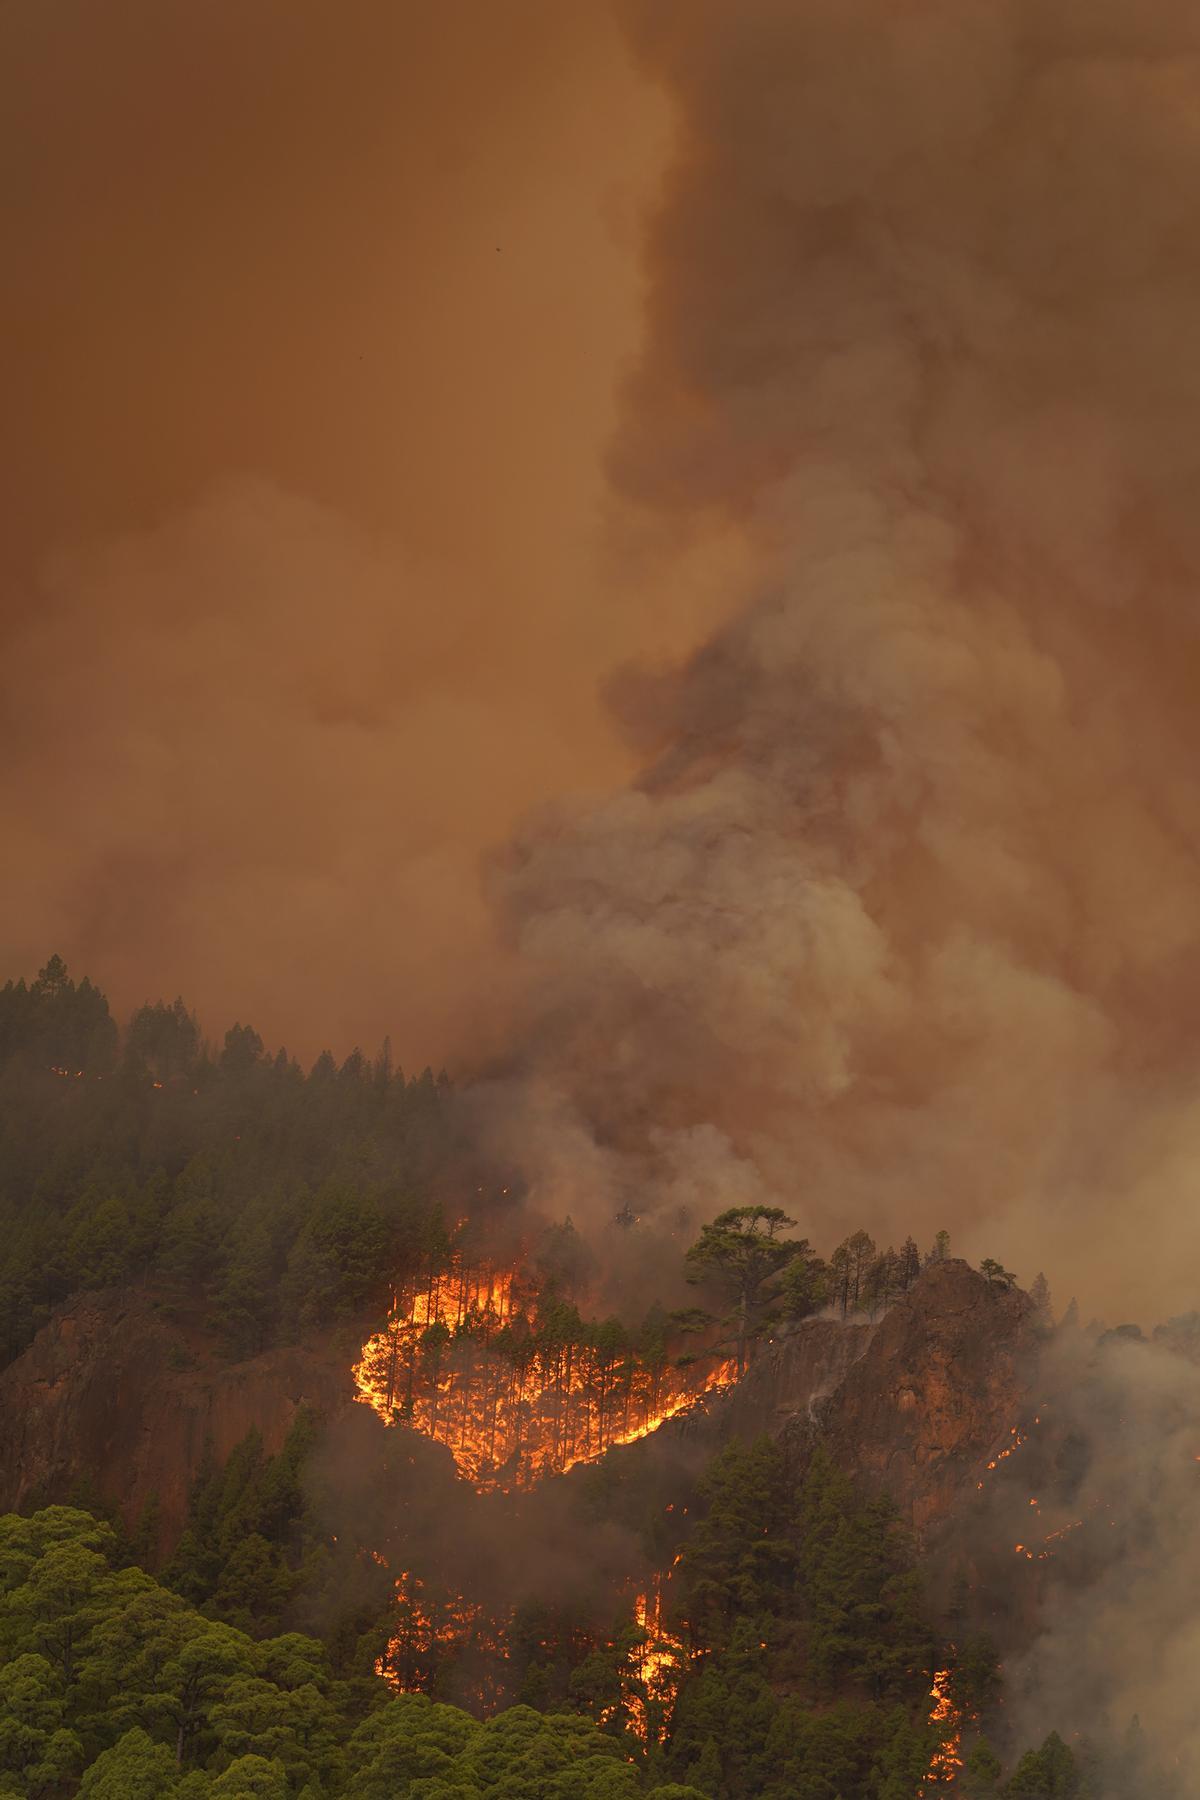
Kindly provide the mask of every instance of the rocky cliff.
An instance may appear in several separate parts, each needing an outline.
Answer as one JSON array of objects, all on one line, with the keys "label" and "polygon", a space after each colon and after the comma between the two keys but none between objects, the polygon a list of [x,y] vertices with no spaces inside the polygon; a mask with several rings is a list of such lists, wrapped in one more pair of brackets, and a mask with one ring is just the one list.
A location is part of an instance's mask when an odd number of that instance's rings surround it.
[{"label": "rocky cliff", "polygon": [[332,1359],[327,1348],[282,1347],[233,1365],[216,1358],[204,1334],[182,1330],[145,1293],[120,1290],[82,1295],[57,1313],[18,1360],[0,1375],[0,1511],[21,1507],[33,1499],[63,1500],[82,1483],[118,1507],[131,1526],[152,1494],[159,1496],[164,1544],[173,1542],[182,1526],[189,1490],[208,1437],[221,1459],[253,1428],[259,1429],[268,1452],[278,1449],[302,1403],[327,1411],[349,1401],[348,1359]]},{"label": "rocky cliff", "polygon": [[[980,1472],[1026,1409],[1039,1347],[1032,1304],[1024,1292],[994,1287],[964,1262],[951,1259],[927,1269],[911,1291],[885,1315],[837,1388],[816,1406],[817,1430],[836,1461],[869,1486],[890,1493],[920,1535],[945,1519],[965,1492],[974,1491]],[[812,1432],[810,1422],[792,1421],[787,1433]]]},{"label": "rocky cliff", "polygon": [[875,1323],[809,1319],[763,1352],[742,1384],[707,1407],[662,1428],[659,1438],[710,1451],[729,1436],[751,1437],[765,1431],[792,1446],[801,1467],[818,1440],[862,1486],[889,1493],[922,1539],[949,1518],[961,1500],[976,1490],[980,1474],[1027,1410],[1041,1346],[1032,1304],[1023,1292],[993,1286],[963,1261],[950,1259],[927,1268],[911,1290]]},{"label": "rocky cliff", "polygon": [[[0,1510],[68,1496],[81,1481],[118,1506],[131,1525],[153,1493],[160,1499],[163,1544],[172,1544],[183,1524],[189,1490],[208,1437],[221,1459],[254,1426],[270,1452],[279,1447],[302,1403],[330,1416],[350,1405],[352,1345],[327,1338],[305,1346],[280,1347],[233,1365],[220,1359],[202,1330],[183,1331],[148,1294],[122,1291],[81,1296],[58,1313],[23,1356],[0,1375]],[[810,1320],[766,1351],[742,1385],[706,1412],[662,1429],[663,1440],[694,1440],[707,1450],[728,1436],[771,1432],[805,1453],[819,1437],[842,1466],[869,1485],[890,1491],[920,1534],[946,1518],[1024,1406],[1036,1342],[1030,1301],[1020,1292],[995,1289],[963,1262],[951,1260],[928,1269],[909,1293],[875,1324]]]}]

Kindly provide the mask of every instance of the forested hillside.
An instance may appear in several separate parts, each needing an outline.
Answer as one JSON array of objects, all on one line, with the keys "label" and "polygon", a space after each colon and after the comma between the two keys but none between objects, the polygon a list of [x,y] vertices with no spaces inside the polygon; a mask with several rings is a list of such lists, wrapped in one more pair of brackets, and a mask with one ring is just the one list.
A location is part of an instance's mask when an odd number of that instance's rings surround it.
[{"label": "forested hillside", "polygon": [[[52,959],[32,984],[0,991],[0,1262],[6,1357],[15,1359],[61,1303],[86,1288],[147,1288],[156,1317],[191,1320],[228,1366],[336,1322],[383,1321],[357,1369],[362,1399],[329,1418],[303,1405],[273,1456],[254,1428],[226,1459],[204,1450],[181,1531],[164,1535],[154,1495],[132,1516],[120,1484],[41,1493],[0,1522],[0,1792],[42,1800],[158,1799],[405,1800],[913,1800],[945,1790],[980,1800],[1184,1800],[1141,1739],[1023,1742],[1007,1708],[1002,1649],[989,1635],[986,1581],[959,1546],[932,1563],[879,1482],[858,1483],[846,1443],[807,1415],[783,1437],[673,1438],[660,1454],[628,1454],[613,1419],[642,1416],[709,1367],[740,1397],[799,1331],[864,1330],[942,1273],[984,1311],[979,1345],[1007,1318],[1053,1333],[1044,1282],[1029,1304],[1000,1263],[946,1265],[948,1240],[881,1248],[859,1229],[822,1257],[779,1208],[736,1206],[699,1227],[673,1273],[697,1304],[596,1319],[581,1306],[592,1250],[563,1222],[550,1226],[508,1274],[472,1274],[472,1212],[512,1211],[508,1180],[479,1172],[446,1080],[404,1076],[387,1057],[320,1058],[308,1073],[237,1025],[214,1051],[183,1002],[143,1007],[120,1033],[99,990]],[[527,1447],[540,1418],[556,1449],[538,1461],[482,1461],[466,1438],[479,1407],[496,1435],[498,1382]],[[612,1220],[613,1245],[637,1244],[632,1215]]]},{"label": "forested hillside", "polygon": [[[218,1498],[199,1496],[211,1543],[192,1541],[162,1582],[138,1569],[112,1526],[64,1506],[0,1522],[0,1791],[27,1797],[76,1794],[118,1800],[205,1796],[381,1800],[631,1800],[643,1794],[662,1800],[907,1800],[940,1786],[948,1749],[945,1723],[923,1705],[935,1645],[910,1557],[886,1507],[856,1507],[847,1486],[818,1462],[796,1500],[777,1452],[766,1444],[726,1451],[702,1481],[703,1516],[683,1557],[679,1605],[691,1615],[690,1643],[650,1644],[645,1629],[628,1619],[569,1666],[564,1639],[527,1629],[519,1694],[483,1721],[429,1693],[390,1694],[363,1652],[280,1627],[280,1614],[306,1585],[302,1570],[264,1586],[230,1540],[250,1524],[266,1524],[243,1465]],[[1058,1737],[1020,1758],[1006,1783],[988,1741],[977,1734],[956,1785],[964,1795],[1028,1800],[1102,1792]],[[985,1641],[967,1643],[940,1695],[957,1717],[993,1714],[999,1697],[995,1657]]]},{"label": "forested hillside", "polygon": [[202,1303],[234,1354],[247,1354],[285,1336],[386,1301],[390,1283],[437,1244],[440,1180],[455,1152],[446,1081],[427,1070],[413,1079],[392,1065],[386,1049],[371,1061],[356,1051],[339,1067],[323,1054],[307,1074],[282,1050],[268,1056],[254,1029],[235,1024],[218,1050],[202,1042],[197,1022],[181,1001],[144,1006],[120,1035],[105,998],[86,978],[76,984],[55,956],[30,985],[9,981],[0,992],[0,1347],[6,1360],[20,1352],[57,1304],[81,1289],[152,1280]]}]

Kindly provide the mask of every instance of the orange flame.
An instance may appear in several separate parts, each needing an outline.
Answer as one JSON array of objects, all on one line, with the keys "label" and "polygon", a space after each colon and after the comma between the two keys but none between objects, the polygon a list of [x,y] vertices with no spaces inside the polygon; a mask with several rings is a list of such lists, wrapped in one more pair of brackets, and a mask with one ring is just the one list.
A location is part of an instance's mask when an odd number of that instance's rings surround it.
[{"label": "orange flame", "polygon": [[[993,1472],[1027,1442],[1030,1434],[1028,1430],[1022,1430],[1014,1425],[1010,1430],[1011,1442],[999,1451],[987,1462],[985,1474]],[[977,1490],[982,1490],[986,1481],[982,1478],[977,1481]],[[1033,1419],[1033,1426],[1041,1425],[1040,1415]]]},{"label": "orange flame", "polygon": [[537,1295],[510,1270],[467,1270],[459,1266],[396,1298],[386,1326],[368,1340],[353,1371],[358,1399],[371,1406],[387,1424],[404,1423],[448,1447],[461,1473],[481,1491],[529,1486],[544,1475],[597,1459],[613,1446],[636,1441],[737,1377],[733,1360],[706,1370],[645,1363],[624,1351],[604,1348],[602,1342],[557,1344],[537,1333]]},{"label": "orange flame", "polygon": [[[670,1632],[663,1622],[662,1581],[658,1577],[649,1593],[638,1594],[635,1602],[634,1620],[637,1627],[646,1634],[646,1640],[634,1653],[634,1666],[648,1700],[659,1703],[661,1727],[664,1731],[670,1720],[677,1692],[689,1660],[688,1652],[682,1640]],[[655,1734],[647,1705],[641,1694],[634,1693],[629,1702],[636,1734],[648,1745]]]},{"label": "orange flame", "polygon": [[[508,1658],[506,1642],[507,1622],[490,1618],[481,1605],[469,1602],[458,1592],[435,1597],[418,1577],[405,1569],[395,1580],[395,1627],[384,1652],[374,1662],[374,1672],[396,1692],[428,1693],[443,1662],[471,1650],[481,1652],[483,1668]],[[477,1687],[472,1697],[481,1710],[487,1710],[499,1700],[498,1681],[492,1679]],[[385,1560],[372,1551],[372,1558],[378,1562]]]},{"label": "orange flame", "polygon": [[961,1715],[953,1700],[951,1669],[941,1669],[934,1674],[930,1697],[933,1702],[929,1716],[929,1724],[944,1728],[944,1734],[932,1753],[928,1769],[918,1796],[924,1796],[929,1785],[949,1785],[955,1781],[962,1766],[961,1745],[962,1730]]}]

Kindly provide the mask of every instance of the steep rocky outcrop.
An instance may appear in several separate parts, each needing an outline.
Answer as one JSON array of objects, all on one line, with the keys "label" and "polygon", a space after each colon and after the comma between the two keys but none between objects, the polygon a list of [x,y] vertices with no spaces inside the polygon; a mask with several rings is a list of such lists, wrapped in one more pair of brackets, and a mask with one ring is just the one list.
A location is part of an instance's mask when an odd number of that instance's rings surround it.
[{"label": "steep rocky outcrop", "polygon": [[[818,1405],[816,1430],[836,1461],[870,1487],[890,1493],[920,1535],[945,1519],[965,1490],[974,1488],[981,1468],[1026,1407],[1038,1343],[1033,1304],[1023,1292],[994,1286],[963,1262],[951,1259],[931,1266],[903,1299],[885,1315],[839,1385]],[[813,1424],[794,1420],[786,1431],[812,1437]]]},{"label": "steep rocky outcrop", "polygon": [[33,1498],[64,1499],[82,1482],[116,1505],[131,1525],[153,1493],[162,1508],[162,1540],[169,1545],[182,1527],[189,1490],[208,1437],[221,1459],[253,1428],[258,1429],[269,1452],[279,1448],[302,1403],[327,1411],[349,1401],[348,1359],[334,1360],[327,1347],[284,1346],[232,1365],[215,1357],[203,1335],[179,1329],[145,1293],[122,1290],[82,1295],[57,1313],[18,1360],[0,1375],[0,1512],[23,1505]]},{"label": "steep rocky outcrop", "polygon": [[[40,1498],[64,1499],[81,1480],[117,1505],[131,1524],[153,1493],[160,1500],[164,1546],[176,1539],[207,1437],[222,1459],[254,1426],[270,1452],[279,1447],[302,1403],[330,1416],[351,1404],[352,1341],[329,1337],[229,1364],[198,1326],[189,1332],[148,1294],[119,1291],[81,1296],[57,1314],[22,1357],[0,1375],[0,1511]],[[1021,1292],[996,1289],[962,1262],[950,1260],[928,1268],[910,1292],[875,1324],[819,1319],[806,1322],[768,1349],[738,1389],[655,1435],[661,1452],[705,1456],[728,1436],[768,1432],[792,1444],[802,1459],[819,1438],[855,1478],[891,1493],[921,1535],[943,1521],[1022,1410],[1036,1342],[1032,1304]]]},{"label": "steep rocky outcrop", "polygon": [[818,1442],[865,1488],[888,1492],[922,1539],[947,1520],[965,1494],[974,1492],[982,1469],[1026,1410],[1040,1342],[1028,1296],[990,1284],[964,1262],[949,1258],[926,1269],[910,1291],[874,1324],[825,1318],[808,1320],[765,1350],[740,1386],[662,1428],[655,1439],[666,1454],[675,1448],[706,1456],[732,1435],[748,1438],[764,1432],[781,1439],[796,1452],[799,1471]]},{"label": "steep rocky outcrop", "polygon": [[807,1422],[815,1425],[819,1409],[840,1391],[852,1367],[867,1352],[876,1328],[868,1323],[813,1318],[769,1347],[757,1360],[742,1383],[727,1396],[721,1427],[742,1436],[764,1431],[775,1437]]}]

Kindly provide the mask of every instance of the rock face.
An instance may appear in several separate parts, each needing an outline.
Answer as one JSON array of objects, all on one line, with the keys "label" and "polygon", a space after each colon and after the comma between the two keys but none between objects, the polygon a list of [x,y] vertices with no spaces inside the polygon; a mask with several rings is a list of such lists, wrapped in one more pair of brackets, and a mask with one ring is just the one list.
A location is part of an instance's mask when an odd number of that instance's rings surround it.
[{"label": "rock face", "polygon": [[[921,1536],[943,1521],[1022,1412],[1036,1347],[1032,1304],[1023,1293],[993,1288],[965,1263],[949,1260],[925,1271],[908,1295],[875,1324],[809,1320],[762,1355],[742,1385],[702,1412],[674,1422],[655,1435],[665,1451],[673,1442],[706,1455],[731,1434],[747,1437],[766,1431],[792,1444],[802,1458],[820,1438],[840,1465],[868,1486],[889,1491]],[[118,1506],[131,1526],[153,1493],[162,1508],[162,1545],[169,1548],[183,1527],[189,1490],[208,1437],[222,1460],[251,1428],[258,1428],[268,1452],[278,1449],[302,1403],[329,1416],[351,1403],[351,1349],[330,1340],[274,1349],[234,1365],[217,1358],[203,1332],[184,1333],[143,1293],[121,1291],[81,1296],[58,1313],[22,1357],[0,1375],[0,1512],[37,1498],[64,1499],[82,1479]],[[181,1347],[198,1365],[180,1369]]]},{"label": "rock face", "polygon": [[29,1349],[0,1376],[0,1513],[35,1499],[65,1500],[80,1481],[89,1482],[132,1525],[153,1493],[162,1508],[162,1543],[170,1547],[182,1529],[189,1491],[208,1437],[222,1460],[253,1426],[260,1430],[268,1453],[279,1449],[301,1403],[326,1412],[350,1400],[349,1369],[307,1347],[282,1347],[233,1365],[204,1356],[203,1341],[197,1341],[202,1367],[176,1368],[185,1341],[145,1294],[122,1290],[82,1295],[62,1309],[39,1334]]},{"label": "rock face", "polygon": [[837,1388],[816,1408],[819,1434],[837,1463],[869,1486],[890,1493],[921,1537],[946,1519],[962,1493],[975,1488],[982,1467],[1008,1435],[1027,1405],[1037,1349],[1033,1304],[1023,1292],[994,1287],[964,1262],[949,1259],[926,1270],[910,1292],[885,1315]]},{"label": "rock face", "polygon": [[994,1287],[962,1261],[950,1259],[927,1268],[910,1291],[875,1324],[823,1318],[806,1321],[763,1353],[740,1386],[661,1429],[649,1443],[708,1456],[732,1435],[747,1439],[766,1431],[795,1451],[798,1476],[818,1441],[863,1488],[889,1493],[921,1539],[948,1520],[962,1498],[975,1492],[981,1472],[1027,1411],[1039,1344],[1032,1302],[1020,1291]]},{"label": "rock face", "polygon": [[852,1367],[867,1352],[876,1328],[868,1323],[815,1319],[806,1321],[759,1357],[741,1384],[728,1395],[722,1427],[744,1437],[758,1431],[779,1437],[807,1424],[816,1425],[820,1410],[840,1392]]}]

